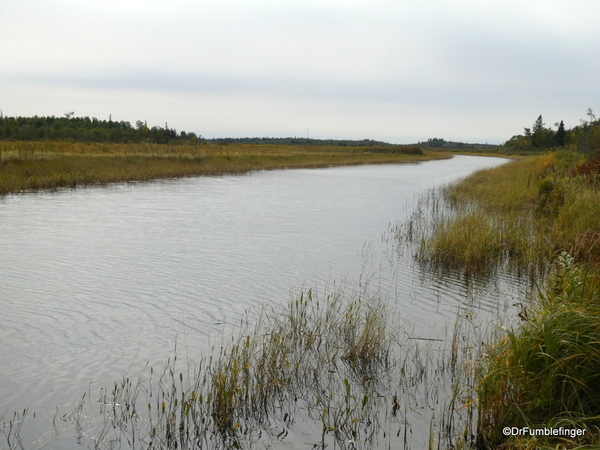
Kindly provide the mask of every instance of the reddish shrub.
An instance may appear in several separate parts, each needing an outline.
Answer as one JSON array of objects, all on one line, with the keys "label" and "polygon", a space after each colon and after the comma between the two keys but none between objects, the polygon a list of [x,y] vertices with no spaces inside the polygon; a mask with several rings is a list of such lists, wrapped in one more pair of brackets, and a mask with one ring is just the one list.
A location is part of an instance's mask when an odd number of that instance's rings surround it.
[{"label": "reddish shrub", "polygon": [[600,174],[600,150],[598,150],[598,155],[594,158],[587,161],[579,165],[576,169],[575,172],[581,175],[585,175]]}]

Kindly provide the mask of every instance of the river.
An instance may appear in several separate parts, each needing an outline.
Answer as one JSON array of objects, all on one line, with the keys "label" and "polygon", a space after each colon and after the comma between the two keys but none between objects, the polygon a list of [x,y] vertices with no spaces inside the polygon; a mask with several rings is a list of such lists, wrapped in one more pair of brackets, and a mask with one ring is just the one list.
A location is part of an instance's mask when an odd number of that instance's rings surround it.
[{"label": "river", "polygon": [[[384,236],[390,225],[409,217],[418,194],[478,170],[504,163],[506,159],[455,155],[452,159],[411,164],[381,165],[253,172],[243,175],[178,179],[12,195],[0,198],[0,399],[1,414],[29,408],[29,416],[52,418],[56,411],[70,411],[85,391],[93,393],[148,364],[161,366],[177,345],[191,359],[200,358],[246,315],[256,315],[261,305],[285,304],[293,291],[306,287],[370,283],[386,293],[423,337],[434,335],[465,301],[465,287],[460,281],[441,284],[423,281],[409,254],[398,254]],[[507,286],[478,295],[478,308],[492,312],[512,302],[517,291]]]}]

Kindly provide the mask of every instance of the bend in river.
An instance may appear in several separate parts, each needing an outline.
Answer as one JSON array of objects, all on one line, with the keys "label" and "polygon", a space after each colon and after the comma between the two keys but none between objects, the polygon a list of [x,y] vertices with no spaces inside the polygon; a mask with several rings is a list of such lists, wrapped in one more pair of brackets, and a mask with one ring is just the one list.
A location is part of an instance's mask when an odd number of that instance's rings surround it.
[{"label": "bend in river", "polygon": [[[256,314],[260,306],[286,303],[292,290],[311,286],[370,283],[383,291],[401,309],[420,336],[434,336],[465,302],[466,291],[459,279],[446,283],[422,282],[408,255],[398,256],[382,238],[390,223],[405,219],[411,212],[417,194],[486,167],[504,163],[504,159],[460,156],[451,159],[412,164],[362,166],[256,172],[237,176],[206,177],[114,185],[46,193],[7,196],[0,199],[0,309],[3,315],[0,324],[0,404],[9,410],[29,409],[51,417],[57,406],[61,411],[72,409],[84,391],[110,385],[127,373],[136,373],[146,364],[162,366],[177,342],[179,352],[192,359],[202,358],[248,312]],[[488,290],[477,299],[477,307],[492,312],[511,302],[515,292],[508,284]]]}]

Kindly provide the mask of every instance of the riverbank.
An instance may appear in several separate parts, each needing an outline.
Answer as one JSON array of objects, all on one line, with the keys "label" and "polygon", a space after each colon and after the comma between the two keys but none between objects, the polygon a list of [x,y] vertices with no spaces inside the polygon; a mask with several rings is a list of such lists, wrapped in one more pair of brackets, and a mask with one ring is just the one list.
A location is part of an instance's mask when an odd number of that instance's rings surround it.
[{"label": "riverbank", "polygon": [[[444,190],[442,195],[451,207],[435,209],[428,230],[420,223],[413,223],[411,229],[420,230],[411,238],[420,245],[416,255],[422,264],[436,270],[464,271],[465,275],[492,276],[499,267],[529,278],[537,286],[533,299],[520,300],[519,324],[509,329],[501,328],[488,345],[478,375],[478,447],[498,449],[569,448],[596,448],[600,429],[597,424],[600,408],[600,280],[600,193],[596,174],[581,175],[584,159],[580,153],[564,150],[512,162],[503,166],[479,172]],[[573,430],[548,435],[544,430]],[[516,430],[532,430],[515,435]]]},{"label": "riverbank", "polygon": [[584,259],[597,256],[584,248],[600,225],[600,192],[594,178],[578,176],[575,169],[585,161],[580,154],[570,151],[562,151],[514,161],[504,166],[475,173],[461,182],[447,188],[442,194],[451,206],[451,211],[439,214],[434,219],[432,232],[423,229],[418,256],[422,261],[449,267],[461,268],[470,273],[482,273],[507,263],[517,273],[528,274],[532,277],[544,277],[559,254],[564,251],[571,253]]},{"label": "riverbank", "polygon": [[227,145],[209,144],[184,144],[170,145],[148,144],[116,144],[48,141],[44,142],[0,142],[0,195],[6,194],[129,181],[145,181],[154,179],[243,173],[252,171],[288,168],[310,168],[347,165],[401,163],[450,158],[450,154],[431,151],[422,152],[418,147],[405,146],[373,147],[304,146],[231,144]]}]

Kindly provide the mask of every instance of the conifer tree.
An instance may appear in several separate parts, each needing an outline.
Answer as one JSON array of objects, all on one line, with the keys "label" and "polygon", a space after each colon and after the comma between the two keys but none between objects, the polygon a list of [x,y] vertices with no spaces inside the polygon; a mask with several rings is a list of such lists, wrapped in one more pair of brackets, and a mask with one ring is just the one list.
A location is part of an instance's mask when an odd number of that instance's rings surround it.
[{"label": "conifer tree", "polygon": [[561,119],[560,125],[559,123],[558,129],[555,136],[555,145],[558,146],[564,146],[565,144],[565,139],[566,133],[564,125],[564,123]]},{"label": "conifer tree", "polygon": [[541,113],[534,123],[532,129],[532,147],[539,147],[542,143],[542,136],[544,129],[544,125],[543,119]]}]

